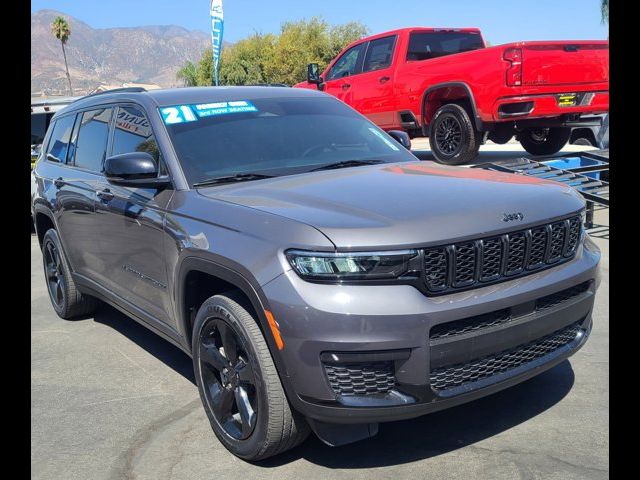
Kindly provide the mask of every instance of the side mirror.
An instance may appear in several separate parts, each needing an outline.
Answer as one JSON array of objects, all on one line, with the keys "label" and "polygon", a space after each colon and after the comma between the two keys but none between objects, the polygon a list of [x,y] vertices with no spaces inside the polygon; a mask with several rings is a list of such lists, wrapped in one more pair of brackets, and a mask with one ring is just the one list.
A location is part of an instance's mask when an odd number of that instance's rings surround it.
[{"label": "side mirror", "polygon": [[153,157],[148,152],[132,152],[113,156],[106,159],[105,164],[104,172],[107,179],[112,184],[117,185],[141,188],[160,188],[168,185],[170,181],[168,176],[158,176],[158,167]]},{"label": "side mirror", "polygon": [[309,83],[319,85],[323,83],[323,79],[320,75],[319,67],[317,63],[310,63],[307,67],[307,80]]},{"label": "side mirror", "polygon": [[409,135],[405,131],[399,130],[391,130],[386,132],[392,137],[399,143],[408,150],[412,149],[411,148],[411,143]]}]

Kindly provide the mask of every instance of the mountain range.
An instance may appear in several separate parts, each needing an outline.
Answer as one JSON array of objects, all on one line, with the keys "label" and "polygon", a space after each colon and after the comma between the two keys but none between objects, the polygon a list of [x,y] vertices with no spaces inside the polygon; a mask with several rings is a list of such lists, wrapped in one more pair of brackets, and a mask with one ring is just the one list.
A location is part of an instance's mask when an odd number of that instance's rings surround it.
[{"label": "mountain range", "polygon": [[71,34],[65,47],[74,94],[86,94],[101,84],[118,85],[125,83],[137,83],[154,84],[164,87],[179,86],[180,82],[176,78],[176,72],[187,60],[198,61],[204,49],[210,45],[210,35],[202,31],[190,30],[175,25],[96,29],[69,15],[53,10],[40,10],[31,14],[31,95],[68,95],[68,88],[61,45],[51,32],[51,24],[55,17],[63,16],[70,25]]}]

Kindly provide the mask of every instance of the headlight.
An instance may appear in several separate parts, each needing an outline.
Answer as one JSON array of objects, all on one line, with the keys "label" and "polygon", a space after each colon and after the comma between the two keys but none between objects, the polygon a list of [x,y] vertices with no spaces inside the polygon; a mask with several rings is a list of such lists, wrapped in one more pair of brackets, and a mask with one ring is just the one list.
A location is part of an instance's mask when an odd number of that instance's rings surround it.
[{"label": "headlight", "polygon": [[382,252],[360,252],[340,253],[314,252],[295,250],[290,250],[285,253],[289,262],[296,272],[304,279],[326,281],[359,280],[379,280],[392,279],[409,274],[413,271],[412,260],[417,258],[418,252],[414,250],[409,250]]}]

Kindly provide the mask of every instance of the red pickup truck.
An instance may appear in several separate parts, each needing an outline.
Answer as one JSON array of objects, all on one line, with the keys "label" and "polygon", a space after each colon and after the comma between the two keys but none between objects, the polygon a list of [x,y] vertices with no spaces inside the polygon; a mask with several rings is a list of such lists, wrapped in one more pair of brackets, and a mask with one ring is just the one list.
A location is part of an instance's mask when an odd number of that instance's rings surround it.
[{"label": "red pickup truck", "polygon": [[601,120],[587,115],[609,112],[609,41],[538,41],[511,43],[487,48],[479,28],[431,28],[415,27],[395,30],[364,38],[350,44],[320,74],[317,63],[308,65],[308,80],[293,86],[300,88],[318,88],[341,99],[387,131],[401,129],[413,136],[428,136],[432,151],[436,159],[445,164],[462,164],[474,159],[480,146],[487,138],[498,144],[507,143],[514,135],[527,151],[535,155],[548,155],[559,151],[569,139],[572,127],[591,126]]}]

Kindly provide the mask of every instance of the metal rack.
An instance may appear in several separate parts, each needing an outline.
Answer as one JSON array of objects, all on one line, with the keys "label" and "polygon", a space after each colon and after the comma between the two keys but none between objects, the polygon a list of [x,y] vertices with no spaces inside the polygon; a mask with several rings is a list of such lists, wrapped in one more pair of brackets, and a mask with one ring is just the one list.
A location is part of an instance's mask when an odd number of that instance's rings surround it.
[{"label": "metal rack", "polygon": [[[599,150],[566,154],[561,156],[534,160],[525,157],[476,165],[472,168],[480,168],[516,174],[526,175],[555,181],[567,184],[581,193],[587,202],[587,209],[585,227],[589,229],[597,227],[593,222],[595,211],[604,209],[609,207],[609,185],[608,181],[609,165],[609,150]],[[604,177],[607,181],[600,179]]]}]

